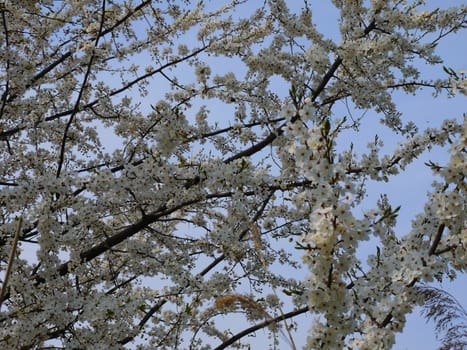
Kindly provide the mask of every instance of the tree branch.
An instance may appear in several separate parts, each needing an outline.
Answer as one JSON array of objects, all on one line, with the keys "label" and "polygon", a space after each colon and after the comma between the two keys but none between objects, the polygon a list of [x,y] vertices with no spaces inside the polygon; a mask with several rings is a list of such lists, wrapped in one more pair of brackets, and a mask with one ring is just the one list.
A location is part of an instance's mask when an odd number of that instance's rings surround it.
[{"label": "tree branch", "polygon": [[0,310],[3,301],[6,294],[6,290],[9,278],[11,272],[18,241],[19,239],[21,229],[22,221],[22,217],[19,217],[18,220],[17,227],[10,252],[8,263],[1,289],[0,294]]},{"label": "tree branch", "polygon": [[268,326],[285,320],[310,311],[308,307],[304,307],[293,311],[265,321],[246,329],[238,333],[226,341],[215,348],[214,350],[221,350],[226,348],[242,338],[260,329],[264,328]]},{"label": "tree branch", "polygon": [[439,225],[438,229],[434,238],[431,246],[429,250],[428,254],[431,255],[435,254],[436,249],[438,246],[441,240],[443,232],[445,228],[445,224],[444,223]]}]

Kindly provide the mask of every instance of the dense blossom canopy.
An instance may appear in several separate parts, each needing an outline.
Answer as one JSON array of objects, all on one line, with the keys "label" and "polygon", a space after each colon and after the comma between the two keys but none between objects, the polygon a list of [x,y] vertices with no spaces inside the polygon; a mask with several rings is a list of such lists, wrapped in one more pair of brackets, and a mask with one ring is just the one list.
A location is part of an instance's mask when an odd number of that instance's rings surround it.
[{"label": "dense blossom canopy", "polygon": [[[466,193],[466,122],[462,115],[435,121],[425,130],[399,112],[393,95],[430,90],[435,97],[467,93],[465,75],[436,54],[438,43],[466,28],[467,7],[439,8],[420,0],[328,0],[338,15],[339,38],[328,36],[317,28],[312,1],[75,0],[71,1],[0,1],[0,348],[5,349],[218,349],[249,344],[245,335],[267,326],[271,344],[285,338],[294,347],[294,316],[309,312],[307,349],[390,349],[396,333],[403,331],[406,315],[423,300],[417,286],[462,272],[467,268]],[[371,209],[362,206],[368,181],[387,183],[418,157],[436,145],[447,151],[444,163],[426,162],[437,176],[422,212],[412,213],[383,194]],[[376,135],[366,150],[357,150],[342,134],[357,138],[365,118],[380,118],[388,136],[401,142],[387,154],[383,154],[384,138]],[[414,215],[410,232],[396,232],[397,215],[404,210]],[[371,254],[361,257],[358,244],[369,239],[376,244]],[[437,76],[427,76],[418,67],[425,64],[437,66]],[[353,117],[349,110],[368,112],[364,118]],[[338,107],[344,103],[350,106],[347,115]]]}]

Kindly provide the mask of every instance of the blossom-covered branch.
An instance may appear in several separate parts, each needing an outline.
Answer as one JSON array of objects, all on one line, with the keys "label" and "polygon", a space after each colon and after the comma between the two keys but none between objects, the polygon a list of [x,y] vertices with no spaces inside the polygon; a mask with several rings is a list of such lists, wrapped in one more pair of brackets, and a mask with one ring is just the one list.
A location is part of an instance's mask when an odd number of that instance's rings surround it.
[{"label": "blossom-covered branch", "polygon": [[[466,270],[465,194],[466,122],[461,112],[426,125],[404,111],[399,98],[409,94],[416,104],[422,88],[441,101],[453,101],[466,91],[465,74],[439,50],[439,44],[466,29],[466,6],[449,7],[422,1],[333,1],[317,5],[304,1],[269,0],[259,3],[243,0],[203,1],[146,1],[95,0],[59,2],[45,1],[2,1],[0,9],[0,348],[200,349],[256,346],[249,335],[264,328],[272,345],[301,344],[308,349],[341,348],[390,349],[414,306],[425,302],[416,288]],[[386,192],[386,186],[417,163],[419,156],[436,177],[419,214]],[[318,6],[328,6],[337,18],[323,25]],[[397,226],[399,215],[413,217],[411,229]],[[309,324],[295,322],[298,314],[308,314]],[[374,191],[379,199],[368,205],[367,194]],[[374,120],[380,120],[383,132],[373,130]],[[429,157],[435,147],[444,157]]]}]

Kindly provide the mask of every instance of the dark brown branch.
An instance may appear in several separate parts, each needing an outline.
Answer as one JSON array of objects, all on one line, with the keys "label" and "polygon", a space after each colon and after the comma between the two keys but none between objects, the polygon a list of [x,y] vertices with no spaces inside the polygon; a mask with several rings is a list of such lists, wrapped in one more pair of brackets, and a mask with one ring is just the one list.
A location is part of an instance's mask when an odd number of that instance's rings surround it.
[{"label": "dark brown branch", "polygon": [[445,224],[440,224],[437,231],[430,248],[428,254],[431,255],[435,254],[435,252],[441,240],[443,232],[445,228]]},{"label": "dark brown branch", "polygon": [[285,125],[283,124],[276,132],[272,132],[265,138],[261,141],[254,145],[228,158],[223,162],[228,163],[229,163],[237,159],[250,156],[260,151],[264,148],[271,144],[281,133],[282,135],[282,127]]},{"label": "dark brown branch", "polygon": [[333,64],[327,72],[321,81],[320,85],[314,90],[313,89],[312,98],[312,102],[313,100],[314,102],[324,89],[339,67],[342,64],[343,60],[341,57],[337,57]]},{"label": "dark brown branch", "polygon": [[[162,216],[167,215],[179,209],[185,205],[196,203],[197,199],[192,201],[183,203],[170,209],[168,209],[164,206],[157,211],[145,216],[139,221],[116,234],[108,238],[104,241],[85,251],[80,254],[81,261],[84,262],[90,261],[108,250],[139,232]],[[58,273],[61,275],[65,275],[70,272],[69,267],[70,262],[66,262],[58,268]]]},{"label": "dark brown branch", "polygon": [[4,276],[2,286],[0,290],[0,308],[1,308],[4,297],[6,294],[9,278],[13,264],[16,252],[18,242],[20,235],[21,228],[22,222],[22,217],[19,217],[18,220],[17,227],[12,244],[9,255],[7,267]]},{"label": "dark brown branch", "polygon": [[5,90],[2,95],[1,97],[0,118],[0,119],[3,117],[4,109],[6,105],[7,99],[7,97],[9,93],[9,79],[10,61],[10,57],[9,38],[8,29],[6,19],[5,12],[6,11],[2,10],[1,15],[3,27],[5,34],[6,58],[5,68],[6,72],[6,77]]},{"label": "dark brown branch", "polygon": [[[167,299],[161,299],[158,303],[153,306],[140,321],[138,325],[138,329],[140,330],[147,322],[153,315],[155,313],[167,302]],[[117,342],[120,344],[126,344],[134,339],[135,335],[130,335],[119,341]]]},{"label": "dark brown branch", "polygon": [[[276,130],[272,132],[265,138],[261,141],[250,147],[232,156],[225,160],[225,163],[229,163],[237,159],[250,156],[260,151],[264,148],[271,144],[275,139],[283,133],[283,129],[287,123],[282,123]],[[342,58],[338,57],[323,78],[320,84],[317,89],[313,91],[312,101],[315,101],[318,96],[324,89],[326,85],[332,77],[342,62]],[[292,123],[299,119],[297,115],[292,118]]]},{"label": "dark brown branch", "polygon": [[19,186],[17,183],[9,182],[0,181],[0,186],[10,186],[14,187]]},{"label": "dark brown branch", "polygon": [[265,321],[246,329],[238,333],[214,349],[215,350],[221,350],[226,348],[242,338],[256,331],[271,325],[299,315],[305,313],[309,311],[309,307],[304,307],[288,313],[287,313],[271,319]]},{"label": "dark brown branch", "polygon": [[[74,106],[73,111],[67,123],[64,131],[60,149],[59,158],[57,167],[56,178],[60,177],[60,175],[64,160],[65,156],[66,141],[68,136],[68,132],[79,109],[79,105],[86,87],[91,71],[94,61],[95,57],[94,52],[89,59],[84,77]],[[99,30],[94,43],[94,47],[97,48],[99,41],[100,36],[101,38],[104,23],[106,6],[106,0],[102,0],[102,12],[100,21],[99,26]]]}]

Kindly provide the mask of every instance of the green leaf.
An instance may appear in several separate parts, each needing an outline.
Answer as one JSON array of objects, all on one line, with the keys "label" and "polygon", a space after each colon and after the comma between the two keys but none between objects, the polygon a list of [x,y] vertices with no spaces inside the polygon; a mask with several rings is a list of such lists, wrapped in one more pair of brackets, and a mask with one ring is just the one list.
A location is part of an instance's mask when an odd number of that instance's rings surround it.
[{"label": "green leaf", "polygon": [[302,295],[303,293],[302,291],[291,289],[282,289],[282,292],[285,294],[289,296],[296,295]]},{"label": "green leaf", "polygon": [[113,310],[109,309],[107,309],[106,312],[106,316],[108,317],[112,317],[116,314],[115,313]]},{"label": "green leaf", "polygon": [[443,70],[450,76],[456,78],[454,79],[459,79],[459,78],[456,72],[451,67],[443,66]]},{"label": "green leaf", "polygon": [[295,102],[296,94],[296,89],[294,85],[293,84],[289,90],[289,94],[293,101],[294,100]]},{"label": "green leaf", "polygon": [[400,211],[401,207],[400,205],[398,206],[394,209],[393,214],[396,214]]},{"label": "green leaf", "polygon": [[330,129],[331,129],[331,125],[329,120],[327,117],[322,124],[322,132],[323,136],[325,136],[329,135]]},{"label": "green leaf", "polygon": [[240,173],[244,170],[248,168],[248,163],[245,158],[242,158],[241,161],[239,173]]}]

